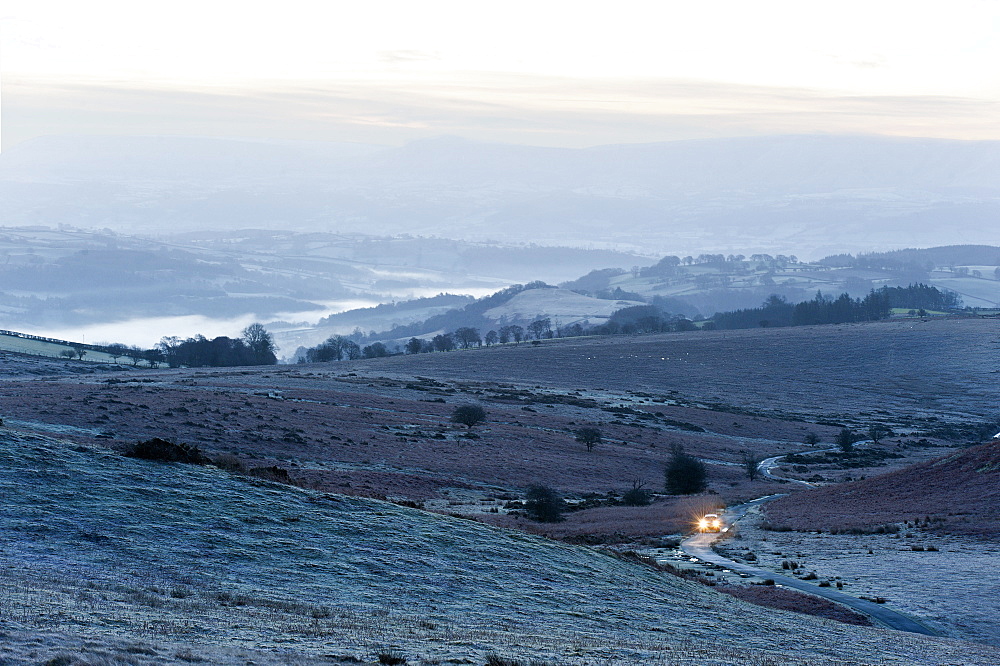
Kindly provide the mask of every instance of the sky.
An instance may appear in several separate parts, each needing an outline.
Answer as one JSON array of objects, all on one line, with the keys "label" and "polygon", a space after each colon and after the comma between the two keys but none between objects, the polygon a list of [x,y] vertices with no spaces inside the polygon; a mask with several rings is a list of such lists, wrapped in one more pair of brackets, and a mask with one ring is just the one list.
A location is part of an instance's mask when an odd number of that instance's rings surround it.
[{"label": "sky", "polygon": [[460,1],[229,1],[5,0],[0,13],[0,140],[4,149],[36,136],[51,134],[162,134],[360,142],[396,145],[431,136],[456,135],[484,141],[576,147],[613,143],[786,133],[853,133],[1000,140],[1000,3],[989,1],[742,1]]}]

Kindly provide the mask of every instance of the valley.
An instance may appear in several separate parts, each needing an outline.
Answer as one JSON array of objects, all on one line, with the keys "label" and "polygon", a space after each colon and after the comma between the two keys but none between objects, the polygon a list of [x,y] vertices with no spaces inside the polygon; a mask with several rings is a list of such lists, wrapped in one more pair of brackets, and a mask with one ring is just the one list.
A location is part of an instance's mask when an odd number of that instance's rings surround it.
[{"label": "valley", "polygon": [[[803,451],[807,434],[816,434],[816,450],[827,448],[844,426],[862,431],[875,422],[895,431],[855,466],[787,465],[787,472],[815,479],[831,493],[847,478],[868,478],[952,452],[990,425],[997,396],[992,374],[997,322],[983,319],[918,319],[835,326],[569,339],[365,360],[252,368],[152,369],[4,354],[0,394],[11,487],[23,486],[22,458],[35,450],[56,461],[73,458],[73,471],[54,472],[71,484],[100,472],[111,493],[116,475],[135,479],[156,473],[156,486],[211,478],[212,492],[248,498],[240,484],[258,487],[290,512],[302,500],[438,521],[430,558],[457,557],[456,538],[472,549],[464,558],[502,566],[503,557],[549,562],[548,547],[612,567],[617,597],[600,591],[604,612],[564,603],[542,633],[526,629],[548,612],[491,587],[499,607],[521,609],[497,630],[490,620],[470,619],[455,600],[442,599],[433,613],[408,603],[354,611],[291,587],[247,587],[246,579],[232,579],[246,601],[234,607],[218,581],[204,589],[174,564],[169,548],[154,565],[165,577],[92,584],[107,608],[134,630],[149,606],[176,619],[144,631],[143,651],[184,651],[227,664],[239,652],[267,662],[274,657],[265,636],[284,635],[304,663],[320,654],[309,636],[326,636],[355,650],[339,654],[377,661],[378,649],[400,650],[421,664],[500,652],[555,663],[629,663],[763,663],[776,656],[784,663],[862,663],[876,655],[863,645],[888,630],[859,628],[767,610],[768,622],[825,623],[792,647],[754,642],[737,618],[745,602],[722,601],[710,587],[684,582],[688,601],[705,597],[703,610],[654,610],[629,591],[637,583],[668,604],[679,603],[673,578],[608,556],[632,550],[670,553],[697,514],[782,491],[807,504],[813,490],[746,474],[743,456],[769,457]],[[802,558],[861,592],[888,595],[892,604],[921,617],[923,608],[946,639],[893,635],[898,663],[990,663],[990,648],[952,638],[993,643],[990,631],[968,614],[951,616],[944,586],[879,587],[832,555],[871,538],[842,535],[811,551],[809,535],[760,533],[750,523],[722,546],[740,556],[749,551],[802,552]],[[122,634],[95,629],[92,607],[42,589],[83,589],[65,572],[89,565],[46,536],[31,547],[49,546],[45,559],[62,573],[18,573],[0,609],[20,609],[18,642],[44,626],[50,650],[86,650],[55,617],[71,616],[102,637],[97,642],[107,654],[130,649]],[[114,452],[151,437],[192,444],[236,475],[185,465],[127,461]],[[676,445],[706,462],[709,492],[689,496],[663,495],[663,470]],[[570,501],[564,522],[541,524],[523,516],[523,490],[534,484],[550,485]],[[561,611],[576,617],[620,617],[613,649],[600,623],[585,630],[586,640],[567,640]],[[493,531],[537,543],[542,550],[507,555],[471,542],[463,529],[494,543]],[[397,564],[380,569],[387,585],[405,584],[397,571],[409,547],[382,543],[374,549]],[[199,637],[183,618],[196,611],[204,632],[220,621],[246,627],[227,639]],[[257,549],[271,558],[297,557],[271,524]],[[472,428],[450,422],[453,409],[462,404],[482,404],[488,418]],[[656,493],[650,506],[624,506],[622,494],[637,483]],[[118,562],[111,535],[93,539],[92,557]],[[339,545],[310,550],[318,567],[337,567]],[[41,557],[20,540],[8,542],[7,562]],[[584,426],[599,428],[604,438],[591,452],[574,437]],[[696,646],[703,611],[712,616],[714,647]],[[22,609],[39,594],[54,600],[43,615],[31,620]],[[960,543],[943,522],[922,541]],[[266,474],[291,486],[239,476],[254,468],[273,471]],[[833,647],[845,631],[857,649],[847,656]],[[879,548],[887,551],[914,539],[893,534]],[[447,650],[426,626],[449,627]],[[965,559],[940,576],[962,576]],[[260,610],[286,628],[263,626]],[[264,576],[258,560],[240,569]],[[885,557],[886,564],[905,570],[907,561]],[[368,536],[370,519],[366,519],[353,528]],[[172,598],[171,589],[198,590]],[[119,528],[108,522],[96,534]]]}]

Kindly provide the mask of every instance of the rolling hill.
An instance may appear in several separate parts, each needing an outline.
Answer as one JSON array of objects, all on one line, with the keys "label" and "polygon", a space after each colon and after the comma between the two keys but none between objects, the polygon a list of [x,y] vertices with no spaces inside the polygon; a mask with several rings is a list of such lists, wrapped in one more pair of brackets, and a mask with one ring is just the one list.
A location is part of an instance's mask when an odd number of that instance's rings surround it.
[{"label": "rolling hill", "polygon": [[[0,434],[0,489],[3,493],[0,610],[5,630],[0,655],[8,664],[65,663],[124,660],[134,664],[207,661],[213,663],[385,663],[390,655],[413,663],[484,662],[489,654],[554,663],[636,663],[769,664],[863,663],[991,663],[993,650],[972,644],[855,627],[751,606],[696,584],[584,549],[370,500],[323,494],[231,477],[217,469],[129,460],[104,449],[9,431]],[[777,635],[795,635],[793,644],[772,640]]]},{"label": "rolling hill", "polygon": [[767,514],[775,524],[812,529],[834,530],[871,529],[878,525],[918,520],[924,527],[938,532],[996,537],[1000,532],[1000,441],[991,441],[896,471],[850,483],[836,485],[780,499],[767,506]]}]

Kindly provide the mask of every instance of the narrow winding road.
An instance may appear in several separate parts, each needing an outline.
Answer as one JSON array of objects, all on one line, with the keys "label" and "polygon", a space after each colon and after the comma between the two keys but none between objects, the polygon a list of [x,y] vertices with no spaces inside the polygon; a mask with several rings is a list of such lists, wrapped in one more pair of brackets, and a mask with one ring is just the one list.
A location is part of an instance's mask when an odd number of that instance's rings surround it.
[{"label": "narrow winding road", "polygon": [[[717,533],[700,533],[683,540],[680,547],[688,555],[700,561],[724,567],[731,570],[767,579],[772,579],[777,584],[826,598],[849,607],[867,615],[883,627],[926,635],[937,636],[936,632],[910,617],[879,604],[851,596],[833,588],[820,587],[816,584],[731,560],[720,555],[712,549],[712,544],[723,535]],[[726,525],[732,525],[745,516],[750,509],[786,495],[778,494],[759,498],[743,504],[732,507],[724,513]],[[770,471],[782,456],[767,459],[760,463],[760,469],[763,475],[769,478],[796,482],[808,486],[814,485],[807,482],[775,476]]]}]

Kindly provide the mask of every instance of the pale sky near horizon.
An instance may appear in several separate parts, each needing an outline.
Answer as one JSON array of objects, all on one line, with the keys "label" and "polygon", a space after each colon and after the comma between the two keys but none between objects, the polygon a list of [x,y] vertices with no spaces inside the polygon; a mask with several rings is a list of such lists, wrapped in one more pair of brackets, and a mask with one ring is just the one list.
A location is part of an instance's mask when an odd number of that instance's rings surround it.
[{"label": "pale sky near horizon", "polygon": [[793,132],[847,132],[971,139],[1000,139],[1000,2],[964,0],[950,2],[848,1],[668,2],[507,1],[233,2],[228,0],[159,2],[6,0],[0,14],[0,69],[3,147],[44,134],[173,134],[351,141],[391,144],[446,134],[513,143],[567,146]]}]

